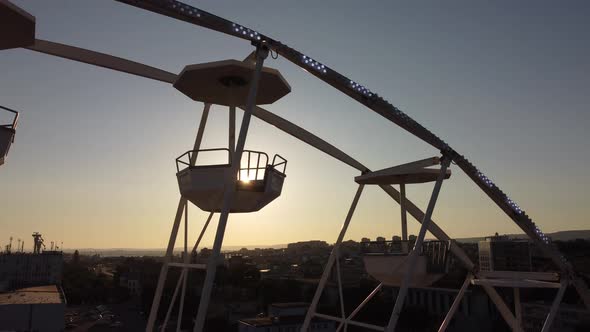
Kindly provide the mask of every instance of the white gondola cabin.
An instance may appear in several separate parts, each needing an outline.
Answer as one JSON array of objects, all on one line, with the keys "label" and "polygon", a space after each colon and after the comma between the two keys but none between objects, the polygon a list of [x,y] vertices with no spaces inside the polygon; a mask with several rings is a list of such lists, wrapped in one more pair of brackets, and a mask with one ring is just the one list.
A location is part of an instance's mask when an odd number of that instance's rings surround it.
[{"label": "white gondola cabin", "polygon": [[[196,151],[188,151],[177,159],[177,176],[181,195],[203,210],[210,212],[220,212],[222,207],[226,179],[231,171],[231,155],[229,149],[222,148],[220,149],[207,149]],[[248,150],[243,151],[240,170],[236,175],[237,179],[235,183],[236,189],[230,210],[231,213],[255,212],[259,210],[280,196],[284,181],[287,161],[279,155],[275,155],[271,164],[266,153]],[[190,160],[194,160],[196,153],[199,157],[210,152],[227,152],[227,162],[208,164],[195,164],[191,166]]]},{"label": "white gondola cabin", "polygon": [[[363,260],[367,273],[387,286],[391,286],[400,287],[406,273],[407,267],[408,252],[404,249],[413,244],[406,241],[378,241],[376,242],[366,242],[362,243]],[[438,241],[425,241],[423,244],[415,266],[413,275],[409,287],[424,287],[429,286],[441,278],[446,274],[448,266],[448,261],[449,243]]]},{"label": "white gondola cabin", "polygon": [[[363,258],[367,273],[384,284],[390,286],[401,286],[408,267],[409,250],[414,244],[407,240],[407,232],[405,203],[405,185],[434,182],[441,173],[441,169],[433,166],[440,164],[440,158],[433,157],[357,176],[354,180],[360,184],[372,184],[383,185],[400,184],[400,203],[402,214],[402,241],[392,241],[366,242],[362,244]],[[449,249],[449,243],[437,241],[425,241],[420,248],[415,248],[419,251],[409,287],[424,287],[429,286],[444,276],[447,270],[447,260]],[[451,175],[451,171],[447,169],[444,174],[444,179],[448,179]]]},{"label": "white gondola cabin", "polygon": [[[4,123],[0,124],[0,165],[4,164],[5,159],[7,155],[14,140],[15,133],[18,120],[18,112],[7,108],[2,106],[0,106],[1,115],[7,115],[12,118],[8,123]],[[0,119],[4,119],[4,117],[0,117]]]}]

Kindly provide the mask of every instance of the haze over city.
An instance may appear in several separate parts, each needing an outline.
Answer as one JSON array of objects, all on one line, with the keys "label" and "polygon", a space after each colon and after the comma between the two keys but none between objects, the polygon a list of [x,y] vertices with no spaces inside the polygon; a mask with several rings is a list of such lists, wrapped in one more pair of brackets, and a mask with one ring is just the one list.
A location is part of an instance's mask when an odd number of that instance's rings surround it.
[{"label": "haze over city", "polygon": [[[380,94],[463,153],[503,188],[545,232],[588,228],[586,190],[590,182],[585,169],[590,160],[587,141],[590,99],[585,87],[590,86],[588,3],[572,1],[566,6],[547,1],[474,4],[470,2],[432,3],[429,7],[411,3],[340,1],[241,1],[237,2],[191,1],[197,6],[282,40]],[[0,87],[2,104],[22,111],[19,130],[8,161],[0,171],[1,244],[11,236],[28,240],[32,231],[41,231],[46,239],[64,243],[64,248],[157,248],[166,245],[179,195],[173,159],[191,148],[202,107],[166,84],[19,49],[0,51]],[[247,42],[110,1],[13,1],[36,15],[38,37],[117,55],[177,73],[187,64],[246,57],[253,49]],[[289,160],[282,196],[257,214],[231,215],[223,245],[270,245],[314,239],[334,242],[356,188],[353,178],[359,172],[254,118],[245,147],[281,154]],[[374,170],[440,154],[439,152],[281,58],[274,60],[269,57],[265,65],[280,69],[294,92],[266,108],[322,137]],[[453,238],[482,236],[496,233],[519,233],[519,229],[454,165],[451,179],[444,183],[433,219]],[[399,234],[399,206],[377,188],[366,188],[346,237],[356,239]],[[203,144],[204,148],[227,146],[227,110],[213,107]],[[432,184],[408,186],[408,196],[421,207],[426,205]],[[192,243],[207,215],[190,205]],[[210,229],[202,245],[211,245],[214,232]],[[409,231],[416,234],[418,224],[410,220]]]}]

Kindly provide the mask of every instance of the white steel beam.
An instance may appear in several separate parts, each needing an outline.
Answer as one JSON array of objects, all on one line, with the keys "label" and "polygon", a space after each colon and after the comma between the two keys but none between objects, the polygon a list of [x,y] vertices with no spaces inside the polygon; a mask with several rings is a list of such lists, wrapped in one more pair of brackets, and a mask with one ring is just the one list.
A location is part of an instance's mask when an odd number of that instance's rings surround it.
[{"label": "white steel beam", "polygon": [[512,313],[509,307],[508,307],[500,296],[492,286],[486,284],[482,284],[482,287],[486,292],[498,310],[505,321],[512,330],[514,332],[523,332],[521,325]]},{"label": "white steel beam", "polygon": [[[187,267],[183,267],[182,271],[183,271],[184,275],[182,279],[182,289],[180,298],[179,303],[179,308],[178,315],[177,319],[176,332],[179,332],[181,326],[185,300],[186,291],[188,275],[189,271],[188,271]],[[185,230],[184,237],[184,253],[183,258],[184,264],[189,264],[188,245],[188,203],[185,206],[185,219],[184,232]]]},{"label": "white steel beam", "polygon": [[361,182],[366,183],[372,179],[387,176],[394,175],[398,175],[410,172],[414,172],[422,170],[426,167],[436,165],[440,163],[438,156],[429,158],[404,164],[391,167],[371,172],[355,177],[355,181],[359,183]]},{"label": "white steel beam", "polygon": [[98,52],[76,47],[48,41],[37,38],[32,46],[24,47],[30,50],[76,61],[122,72],[143,77],[168,83],[172,83],[176,80],[177,75],[157,68],[114,56]]},{"label": "white steel beam", "polygon": [[[383,287],[383,283],[380,283],[355,309],[346,319],[349,322],[351,322],[352,318],[369,302],[381,289]],[[338,326],[340,327],[336,331],[339,332],[342,326]]]},{"label": "white steel beam", "polygon": [[326,284],[339,249],[340,245],[343,240],[357,205],[365,185],[359,185],[351,205],[336,242],[333,248],[325,267],[312,301],[306,315],[301,331],[306,332],[309,327],[312,318],[316,311],[319,300]]},{"label": "white steel beam", "polygon": [[152,332],[156,321],[160,302],[168,269],[169,264],[173,254],[174,246],[178,233],[180,222],[182,218],[184,207],[187,203],[186,199],[181,197],[178,206],[167,249],[161,269],[154,297],[150,311],[146,328],[146,332]]},{"label": "white steel beam", "polygon": [[[146,328],[146,332],[152,332],[156,321],[160,302],[169,266],[175,263],[171,263],[171,258],[173,254],[174,246],[178,232],[183,213],[186,208],[188,203],[186,198],[181,197],[178,207],[170,237],[167,250],[160,273],[151,309]],[[202,137],[205,129],[209,111],[211,105],[205,103],[198,129],[193,149],[198,151],[202,141]],[[195,164],[196,158],[196,152],[190,162],[192,166]]]},{"label": "white steel beam", "polygon": [[203,288],[199,304],[198,312],[195,320],[194,331],[201,332],[204,326],[217,266],[217,261],[220,253],[226,226],[235,191],[235,184],[241,160],[241,156],[243,152],[250,121],[256,98],[259,80],[263,66],[263,63],[268,54],[268,49],[262,46],[258,46],[256,54],[256,66],[251,82],[247,100],[247,105],[245,110],[237,143],[231,164],[231,170],[225,180],[224,194],[222,208],[214,242],[211,255],[207,265],[207,271]]},{"label": "white steel beam", "polygon": [[[284,132],[321,151],[350,166],[362,172],[370,172],[368,168],[336,147],[301,127],[283,118],[260,107],[255,107],[253,115]],[[460,247],[452,244],[450,250],[464,265],[470,271],[474,270],[475,265]],[[408,199],[404,199],[406,211],[419,222],[421,223],[424,218],[424,212]],[[441,241],[449,241],[452,239],[431,219],[427,230]],[[391,198],[400,203],[401,199],[401,195],[396,189],[389,185],[379,185]]]},{"label": "white steel beam", "polygon": [[521,325],[522,327],[522,321],[523,323],[522,316],[522,309],[520,295],[520,288],[516,287],[514,289],[514,296],[515,314],[516,318]]},{"label": "white steel beam", "polygon": [[405,184],[401,182],[400,187],[400,200],[399,202],[401,214],[401,222],[402,244],[402,253],[408,253],[408,249],[407,219],[406,202],[406,197]]},{"label": "white steel beam", "polygon": [[184,269],[199,269],[203,270],[206,269],[207,264],[198,264],[182,263],[178,263],[172,262],[174,263],[169,263],[168,266],[173,267],[180,267]]},{"label": "white steel beam", "polygon": [[414,270],[416,262],[422,246],[430,219],[433,213],[442,184],[445,178],[447,168],[451,160],[445,157],[442,163],[439,175],[435,184],[420,230],[413,249],[409,254],[407,260],[407,269],[405,273],[403,281],[398,293],[392,314],[389,321],[386,331],[390,332],[394,332],[401,312]]},{"label": "white steel beam", "polygon": [[198,238],[195,243],[191,252],[191,254],[196,253],[198,246],[200,243],[209,224],[214,214],[214,212],[210,212],[210,213],[200,233]]},{"label": "white steel beam", "polygon": [[193,166],[195,165],[198,155],[198,151],[201,145],[204,132],[208,118],[209,112],[212,104],[205,103],[204,106],[201,118],[197,132],[193,148],[193,153],[190,160],[190,165]]},{"label": "white steel beam", "polygon": [[230,151],[230,155],[233,155],[235,147],[235,134],[236,114],[236,110],[235,106],[230,106],[229,109],[229,128],[228,143],[228,147]]},{"label": "white steel beam", "polygon": [[177,295],[183,280],[187,271],[183,269],[181,272],[177,283],[171,300],[163,323],[160,329],[161,332],[165,331],[173,309]]},{"label": "white steel beam", "polygon": [[[341,277],[340,260],[340,254],[339,249],[336,255],[336,268],[338,287],[340,303],[341,316],[344,320],[346,319],[346,315],[345,311],[343,294]],[[347,324],[345,320],[344,323],[340,323],[339,327],[338,328],[344,324],[344,328],[346,332],[347,330]]]},{"label": "white steel beam", "polygon": [[444,332],[450,323],[460,305],[465,292],[468,287],[473,276],[471,273],[468,273],[466,277],[464,282],[458,292],[450,308],[441,325],[438,330],[438,332]]},{"label": "white steel beam", "polygon": [[563,280],[555,298],[552,304],[550,311],[547,316],[545,321],[541,332],[549,332],[551,329],[551,327],[556,316],[558,312],[560,303],[561,303],[562,299],[567,287],[567,281]]},{"label": "white steel beam", "polygon": [[488,279],[492,278],[505,279],[515,279],[519,280],[524,279],[544,281],[560,281],[560,275],[555,272],[542,272],[508,271],[480,271],[478,274],[479,277]]},{"label": "white steel beam", "polygon": [[[313,316],[325,319],[339,322],[342,324],[346,323],[368,329],[379,331],[385,331],[384,327],[371,324],[364,323],[356,321],[352,321],[338,317],[333,316],[324,314],[316,313]],[[302,331],[306,331],[304,330],[302,329]]]},{"label": "white steel beam", "polygon": [[512,288],[516,287],[523,288],[560,288],[560,283],[549,282],[533,280],[502,279],[473,279],[471,284],[478,285],[487,285],[497,287],[505,287]]}]

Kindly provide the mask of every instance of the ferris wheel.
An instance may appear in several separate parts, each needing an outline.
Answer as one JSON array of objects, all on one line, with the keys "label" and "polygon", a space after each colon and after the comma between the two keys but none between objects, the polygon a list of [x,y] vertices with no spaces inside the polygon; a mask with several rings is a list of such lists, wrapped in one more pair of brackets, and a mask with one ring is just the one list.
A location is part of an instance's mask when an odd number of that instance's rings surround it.
[{"label": "ferris wheel", "polygon": [[[439,330],[445,330],[458,307],[465,290],[471,285],[482,286],[508,325],[515,331],[522,331],[522,325],[493,287],[511,287],[556,288],[557,293],[542,331],[549,330],[566,288],[573,285],[586,307],[590,309],[590,290],[571,265],[522,209],[493,182],[461,154],[405,113],[363,85],[343,75],[321,62],[257,31],[178,1],[168,0],[116,0],[152,12],[239,38],[251,44],[254,51],[242,60],[228,59],[208,63],[188,65],[177,74],[111,55],[35,38],[35,17],[6,0],[0,0],[0,49],[22,48],[135,75],[169,84],[191,99],[204,105],[193,149],[182,153],[176,160],[180,197],[148,321],[147,330],[154,331],[165,281],[170,268],[178,268],[182,271],[163,325],[167,326],[175,300],[180,292],[179,318],[182,314],[188,272],[192,269],[206,270],[194,330],[203,331],[228,218],[233,213],[250,213],[261,210],[280,196],[286,177],[287,160],[280,155],[245,149],[251,116],[256,117],[359,171],[359,175],[354,179],[358,187],[321,278],[301,330],[306,332],[315,317],[339,322],[339,330],[353,324],[370,330],[395,331],[409,287],[430,285],[447,273],[448,255],[453,255],[469,271],[461,288]],[[277,54],[381,116],[439,151],[440,155],[374,171],[311,132],[258,106],[273,103],[291,92],[291,86],[277,69],[264,66],[269,53]],[[432,218],[437,200],[445,180],[450,180],[452,163],[470,178],[528,237],[558,269],[557,273],[511,273],[478,271],[469,257]],[[319,300],[333,269],[339,274],[339,249],[350,224],[363,190],[366,185],[376,185],[401,206],[402,242],[392,255],[364,255],[366,271],[381,283],[352,313],[346,315],[342,307],[340,318],[316,312]],[[382,288],[389,286],[400,288],[387,326],[377,326],[353,320],[355,316]],[[201,144],[211,107],[228,109],[228,147],[202,149]],[[189,262],[189,252],[195,252],[215,212],[220,215],[211,255],[205,265]],[[189,202],[209,214],[197,240],[190,251],[187,243]],[[424,212],[405,196],[405,185],[421,185],[434,182],[431,196]],[[0,107],[14,115],[12,123],[0,126],[0,165],[13,141],[19,113],[6,107]],[[173,251],[184,216],[184,259],[182,263],[172,262]],[[412,244],[407,242],[407,213],[421,224],[418,235]],[[244,113],[236,139],[236,109],[242,109]],[[222,155],[223,162],[207,163],[210,154]],[[437,241],[425,241],[427,231],[436,237]],[[339,281],[341,302],[343,296]]]}]

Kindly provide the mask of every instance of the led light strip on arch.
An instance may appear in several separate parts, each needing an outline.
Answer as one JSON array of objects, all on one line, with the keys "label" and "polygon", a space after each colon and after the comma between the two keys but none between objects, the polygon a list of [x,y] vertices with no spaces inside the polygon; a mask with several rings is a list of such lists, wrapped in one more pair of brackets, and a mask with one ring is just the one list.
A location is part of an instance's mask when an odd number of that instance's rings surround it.
[{"label": "led light strip on arch", "polygon": [[245,37],[249,37],[256,40],[261,40],[261,36],[260,35],[257,31],[247,28],[235,23],[232,23],[232,27],[233,31],[239,34],[241,34]]}]

